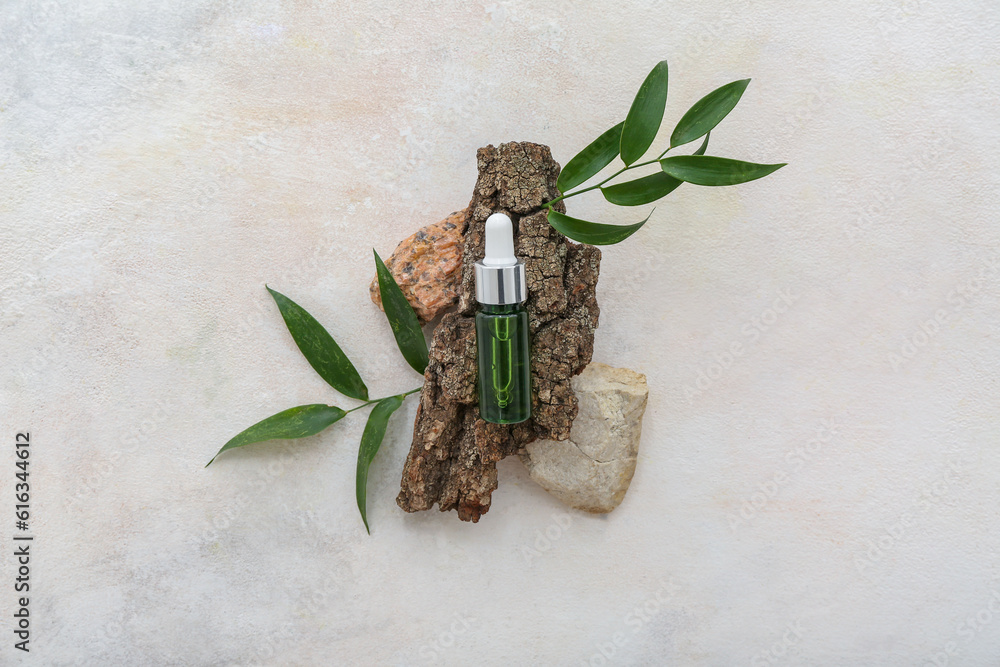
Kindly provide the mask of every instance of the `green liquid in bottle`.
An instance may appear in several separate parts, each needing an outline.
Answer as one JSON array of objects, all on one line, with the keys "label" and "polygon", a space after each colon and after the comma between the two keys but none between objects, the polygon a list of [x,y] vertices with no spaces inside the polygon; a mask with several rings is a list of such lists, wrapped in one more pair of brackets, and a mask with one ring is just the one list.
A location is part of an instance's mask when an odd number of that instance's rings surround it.
[{"label": "green liquid in bottle", "polygon": [[512,305],[494,305],[482,304],[476,318],[478,348],[479,390],[479,405],[481,417],[488,422],[507,424],[524,421],[531,416],[531,388],[529,334],[527,314],[522,304]]}]

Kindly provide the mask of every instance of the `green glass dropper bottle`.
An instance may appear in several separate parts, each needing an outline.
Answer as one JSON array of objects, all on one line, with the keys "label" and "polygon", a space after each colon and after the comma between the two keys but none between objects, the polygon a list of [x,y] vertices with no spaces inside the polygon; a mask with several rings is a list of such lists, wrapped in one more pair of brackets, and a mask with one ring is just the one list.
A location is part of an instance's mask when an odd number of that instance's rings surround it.
[{"label": "green glass dropper bottle", "polygon": [[485,227],[485,257],[475,264],[476,289],[477,299],[482,306],[476,316],[479,379],[478,386],[480,415],[486,421],[503,424],[522,422],[531,416],[531,386],[529,332],[527,313],[524,306],[527,295],[524,264],[514,256],[512,223],[509,217],[501,213],[495,213],[487,219]]}]

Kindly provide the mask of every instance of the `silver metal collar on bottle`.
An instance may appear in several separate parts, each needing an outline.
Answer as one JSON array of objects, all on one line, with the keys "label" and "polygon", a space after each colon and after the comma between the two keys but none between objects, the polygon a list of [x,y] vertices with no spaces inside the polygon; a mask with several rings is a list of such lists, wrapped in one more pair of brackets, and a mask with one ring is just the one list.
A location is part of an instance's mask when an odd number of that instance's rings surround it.
[{"label": "silver metal collar on bottle", "polygon": [[488,266],[480,262],[475,262],[476,295],[477,301],[483,304],[496,305],[511,305],[518,304],[526,300],[527,296],[525,270],[523,261],[518,260],[516,264],[505,266]]}]

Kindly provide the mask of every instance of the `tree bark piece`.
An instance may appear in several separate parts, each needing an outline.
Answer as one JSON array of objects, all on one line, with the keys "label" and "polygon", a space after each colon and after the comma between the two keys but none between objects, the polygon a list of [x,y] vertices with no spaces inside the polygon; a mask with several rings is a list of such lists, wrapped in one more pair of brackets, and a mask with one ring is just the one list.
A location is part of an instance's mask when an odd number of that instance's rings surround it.
[{"label": "tree bark piece", "polygon": [[[479,174],[467,214],[458,309],[445,315],[435,331],[417,413],[412,444],[404,469],[397,504],[408,513],[428,509],[437,503],[441,511],[456,510],[460,520],[476,522],[490,508],[492,491],[497,488],[496,462],[537,439],[566,440],[579,407],[569,380],[591,362],[594,334],[599,318],[596,291],[601,253],[596,247],[573,243],[549,226],[541,204],[559,195],[555,182],[560,169],[545,145],[513,142],[479,149],[477,154]],[[532,418],[517,425],[493,425],[479,418],[477,390],[477,354],[474,318],[478,305],[475,299],[474,263],[483,257],[485,220],[496,211],[506,213],[514,223],[516,253],[525,263],[529,297],[526,306],[532,338]],[[564,213],[562,201],[554,207]]]}]

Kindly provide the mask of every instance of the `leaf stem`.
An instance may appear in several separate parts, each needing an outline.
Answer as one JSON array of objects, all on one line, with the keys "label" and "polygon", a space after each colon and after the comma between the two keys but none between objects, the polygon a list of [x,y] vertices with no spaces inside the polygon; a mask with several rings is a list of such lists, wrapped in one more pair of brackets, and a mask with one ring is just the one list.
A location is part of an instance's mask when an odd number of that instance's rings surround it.
[{"label": "leaf stem", "polygon": [[543,207],[549,208],[557,202],[601,187],[610,181],[628,170],[656,163],[673,147],[667,147],[656,159],[639,162],[624,167],[602,181],[592,186],[561,195],[550,201],[543,204]]},{"label": "leaf stem", "polygon": [[[367,400],[355,407],[345,411],[345,414],[347,414],[374,404],[378,403],[387,398],[391,398],[394,396],[389,396],[383,398]],[[421,390],[421,388],[420,387],[395,395],[400,398],[404,398]]]}]

